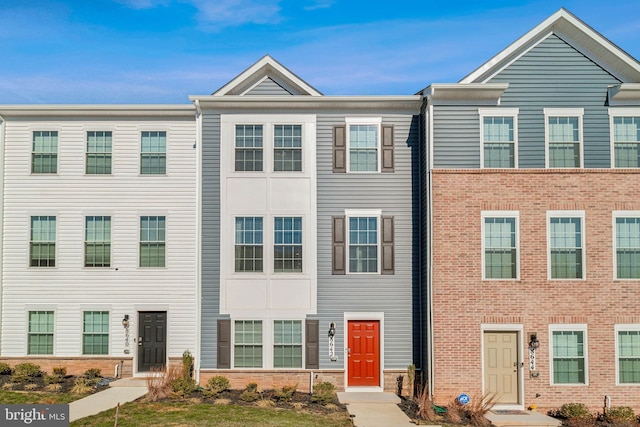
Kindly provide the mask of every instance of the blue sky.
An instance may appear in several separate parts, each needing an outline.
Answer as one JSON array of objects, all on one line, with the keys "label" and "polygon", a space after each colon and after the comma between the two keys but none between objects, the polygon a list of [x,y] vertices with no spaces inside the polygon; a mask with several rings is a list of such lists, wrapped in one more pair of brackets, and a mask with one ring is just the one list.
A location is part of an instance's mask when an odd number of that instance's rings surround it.
[{"label": "blue sky", "polygon": [[451,83],[459,80],[561,7],[566,8],[634,57],[640,58],[640,4],[639,0],[595,1],[588,0],[482,1],[448,1],[276,0],[80,0],[76,1],[34,0],[0,0],[0,104],[45,103],[188,103],[187,95],[211,94],[267,53],[326,95],[393,95],[412,94],[431,83]]}]

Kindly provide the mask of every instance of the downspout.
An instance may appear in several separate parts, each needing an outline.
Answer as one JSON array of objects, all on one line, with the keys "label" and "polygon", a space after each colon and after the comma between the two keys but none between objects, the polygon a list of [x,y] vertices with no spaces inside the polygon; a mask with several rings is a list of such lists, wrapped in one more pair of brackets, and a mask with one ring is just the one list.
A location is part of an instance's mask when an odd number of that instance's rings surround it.
[{"label": "downspout", "polygon": [[6,126],[6,119],[0,114],[0,355],[2,355],[3,340],[4,336],[2,325],[4,303],[3,294],[4,279],[3,260],[3,251],[4,219],[4,162]]},{"label": "downspout", "polygon": [[201,329],[202,321],[201,317],[202,309],[201,305],[202,301],[201,252],[201,241],[202,219],[201,207],[202,187],[202,170],[201,157],[202,149],[202,112],[199,101],[197,98],[194,102],[196,110],[196,140],[195,144],[196,154],[196,247],[196,336],[196,345],[195,380],[198,385],[200,382],[200,371],[202,355],[201,350],[201,340],[202,336]]},{"label": "downspout", "polygon": [[434,352],[433,347],[434,343],[433,334],[433,327],[432,272],[433,261],[432,244],[432,211],[433,207],[432,186],[433,134],[433,105],[428,102],[426,118],[428,132],[427,139],[427,152],[428,158],[426,159],[427,175],[427,195],[428,199],[427,208],[427,222],[428,226],[427,239],[427,247],[429,264],[427,270],[427,296],[429,309],[428,316],[428,334],[429,346],[428,350],[429,360],[429,371],[428,375],[429,381],[429,395],[433,397],[434,391]]}]

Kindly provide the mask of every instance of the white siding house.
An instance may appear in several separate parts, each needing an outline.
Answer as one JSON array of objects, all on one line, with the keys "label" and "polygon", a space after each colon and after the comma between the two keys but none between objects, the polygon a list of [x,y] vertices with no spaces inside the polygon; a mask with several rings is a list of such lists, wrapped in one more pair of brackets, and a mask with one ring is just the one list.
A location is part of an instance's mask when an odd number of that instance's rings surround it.
[{"label": "white siding house", "polygon": [[116,363],[127,374],[137,374],[165,364],[170,358],[180,357],[185,350],[197,351],[198,325],[197,284],[197,163],[195,111],[192,106],[0,106],[3,169],[2,214],[2,295],[0,355],[5,359],[20,358],[36,359],[46,368],[49,364],[67,366],[70,371],[81,369],[79,360],[91,358],[96,366],[112,371]]}]

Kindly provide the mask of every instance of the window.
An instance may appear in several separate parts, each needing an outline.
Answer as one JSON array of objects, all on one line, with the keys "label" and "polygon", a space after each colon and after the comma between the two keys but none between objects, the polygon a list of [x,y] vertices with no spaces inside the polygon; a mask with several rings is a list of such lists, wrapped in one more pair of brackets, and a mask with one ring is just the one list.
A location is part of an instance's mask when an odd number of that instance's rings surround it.
[{"label": "window", "polygon": [[47,174],[53,174],[57,173],[58,131],[33,131],[32,152],[32,173],[36,174],[40,173]]},{"label": "window", "polygon": [[378,217],[348,217],[348,264],[350,273],[374,273],[378,271]]},{"label": "window", "polygon": [[105,311],[85,311],[83,314],[83,354],[88,355],[105,355],[109,353],[109,312]]},{"label": "window", "polygon": [[274,368],[302,368],[302,322],[294,320],[276,320],[274,323]]},{"label": "window", "polygon": [[640,117],[636,116],[615,116],[611,118],[613,153],[614,162],[613,167],[622,168],[636,168],[640,167]]},{"label": "window", "polygon": [[142,216],[140,222],[140,267],[165,267],[165,234],[166,220],[164,216]]},{"label": "window", "polygon": [[586,331],[586,325],[551,325],[552,347],[552,384],[587,384]]},{"label": "window", "polygon": [[111,233],[111,217],[107,216],[86,216],[85,237],[85,267],[110,267]]},{"label": "window", "polygon": [[31,216],[30,247],[30,267],[54,267],[56,258],[55,252],[56,250],[56,216]]},{"label": "window", "polygon": [[262,125],[251,125],[243,124],[235,126],[235,171],[263,171],[263,129]]},{"label": "window", "polygon": [[518,212],[483,212],[483,235],[484,279],[518,279]]},{"label": "window", "polygon": [[378,161],[379,133],[380,124],[364,124],[350,123],[348,126],[348,142],[349,172],[375,172],[379,170]]},{"label": "window", "polygon": [[240,321],[235,321],[234,344],[234,368],[260,368],[263,366],[262,349],[262,321],[257,321],[244,320]]},{"label": "window", "polygon": [[302,217],[274,217],[274,272],[302,272]]},{"label": "window", "polygon": [[141,166],[140,173],[144,175],[158,175],[166,174],[166,131],[143,131],[141,134]]},{"label": "window", "polygon": [[235,272],[263,272],[263,218],[259,217],[237,217],[235,220]]},{"label": "window", "polygon": [[479,109],[481,129],[481,149],[482,167],[487,168],[512,168],[516,167],[516,155],[517,121],[518,109]]},{"label": "window", "polygon": [[582,279],[584,275],[583,226],[584,212],[555,212],[553,213],[548,213],[549,231],[549,253],[550,279]]},{"label": "window", "polygon": [[302,171],[302,125],[274,125],[274,171]]},{"label": "window", "polygon": [[29,314],[28,339],[28,349],[27,354],[32,355],[49,355],[53,354],[54,322],[54,311],[30,311]]},{"label": "window", "polygon": [[616,325],[616,344],[617,368],[617,384],[640,384],[640,325]]},{"label": "window", "polygon": [[551,168],[578,168],[582,166],[582,123],[583,109],[544,109],[545,117],[546,134],[547,156],[547,166]]},{"label": "window", "polygon": [[616,279],[640,279],[640,217],[615,217],[615,223],[614,227],[615,237],[615,275]]},{"label": "window", "polygon": [[111,174],[112,150],[112,132],[108,131],[91,131],[87,133],[86,171],[87,174]]}]

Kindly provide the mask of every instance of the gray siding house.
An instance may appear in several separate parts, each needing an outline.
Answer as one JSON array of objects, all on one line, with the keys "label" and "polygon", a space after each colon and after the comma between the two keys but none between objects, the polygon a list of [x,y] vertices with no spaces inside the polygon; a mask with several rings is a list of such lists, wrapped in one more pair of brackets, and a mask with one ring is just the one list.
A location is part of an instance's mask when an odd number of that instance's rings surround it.
[{"label": "gray siding house", "polygon": [[213,95],[189,97],[196,106],[202,137],[200,145],[201,171],[202,240],[201,381],[212,375],[224,374],[243,387],[249,375],[256,381],[268,384],[297,383],[308,388],[313,381],[330,380],[347,389],[393,390],[396,378],[415,362],[418,352],[418,332],[413,322],[420,311],[416,243],[417,163],[419,146],[419,96],[324,96],[267,55]]}]

